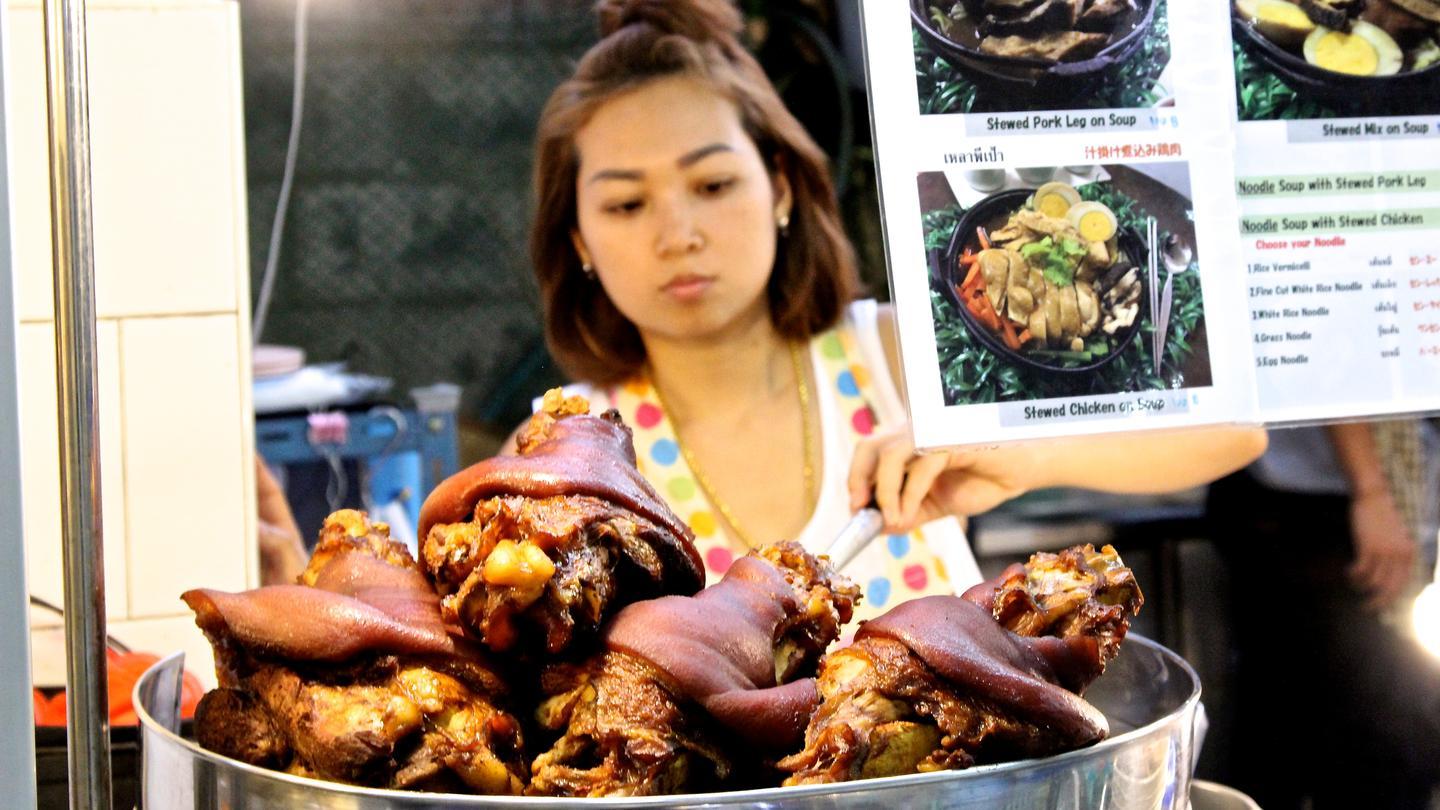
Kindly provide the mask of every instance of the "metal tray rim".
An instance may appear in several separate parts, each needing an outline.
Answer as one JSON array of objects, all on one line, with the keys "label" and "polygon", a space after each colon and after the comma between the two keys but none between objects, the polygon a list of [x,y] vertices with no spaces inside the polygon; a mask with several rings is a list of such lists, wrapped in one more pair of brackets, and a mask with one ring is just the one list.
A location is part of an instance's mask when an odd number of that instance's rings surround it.
[{"label": "metal tray rim", "polygon": [[462,803],[484,801],[486,806],[524,808],[571,806],[578,802],[599,807],[672,807],[680,797],[688,804],[755,802],[865,792],[952,781],[960,782],[985,775],[1025,770],[1036,763],[1063,764],[1072,759],[1083,759],[1149,734],[1176,716],[1188,715],[1201,698],[1201,684],[1198,674],[1182,656],[1146,637],[1130,634],[1123,643],[1149,648],[1180,668],[1190,678],[1193,688],[1184,701],[1168,715],[1093,745],[1041,759],[1032,759],[978,766],[964,770],[905,775],[831,784],[776,787],[717,792],[636,797],[571,798],[442,793],[430,793],[366,787],[307,778],[255,766],[216,754],[170,731],[149,714],[139,697],[141,687],[151,678],[154,671],[182,652],[154,664],[135,685],[134,704],[142,732],[156,735],[188,751],[193,756],[239,772],[301,788],[318,789],[337,795],[371,799],[438,802],[458,800]]}]

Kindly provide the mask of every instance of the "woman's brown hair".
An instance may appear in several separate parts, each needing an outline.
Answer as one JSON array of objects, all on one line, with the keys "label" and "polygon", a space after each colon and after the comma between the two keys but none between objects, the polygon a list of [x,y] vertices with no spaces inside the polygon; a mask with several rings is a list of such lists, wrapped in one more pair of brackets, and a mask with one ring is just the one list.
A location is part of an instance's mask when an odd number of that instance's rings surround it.
[{"label": "woman's brown hair", "polygon": [[574,138],[600,105],[658,78],[685,76],[704,81],[735,104],[744,127],[772,172],[784,172],[794,197],[787,236],[777,241],[777,254],[767,291],[772,322],[781,336],[804,340],[832,326],[859,288],[853,250],[843,231],[826,156],[786,108],[757,62],[738,41],[743,19],[730,0],[603,0],[596,6],[603,38],[582,57],[573,76],[557,88],[545,106],[539,122],[534,178],[536,209],[531,232],[531,251],[544,309],[546,336],[552,355],[574,378],[603,384],[624,380],[642,369],[646,354],[637,328],[612,304],[599,282],[585,275],[569,234],[577,228],[576,179],[579,161]]}]

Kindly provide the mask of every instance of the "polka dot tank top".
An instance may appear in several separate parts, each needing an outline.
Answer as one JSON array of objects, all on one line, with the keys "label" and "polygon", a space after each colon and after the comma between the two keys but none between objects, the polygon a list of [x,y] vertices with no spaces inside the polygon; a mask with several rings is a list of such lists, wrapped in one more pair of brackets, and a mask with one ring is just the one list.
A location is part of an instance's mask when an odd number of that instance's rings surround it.
[{"label": "polka dot tank top", "polygon": [[[850,515],[845,481],[855,444],[882,425],[876,410],[875,377],[862,360],[854,329],[848,322],[813,339],[810,350],[821,414],[821,432],[825,458],[814,516],[798,540],[810,551],[821,553]],[[575,385],[566,390],[588,396],[594,413],[614,406],[632,430],[640,470],[695,533],[696,545],[705,563],[707,584],[714,583],[747,548],[723,529],[720,517],[701,490],[680,451],[674,431],[647,378],[639,378],[603,390]],[[843,570],[864,589],[864,599],[856,612],[856,620],[870,618],[907,599],[934,594],[950,594],[981,579],[957,520],[945,517],[907,533],[879,537]],[[949,561],[960,569],[952,574],[932,543],[947,543]]]}]

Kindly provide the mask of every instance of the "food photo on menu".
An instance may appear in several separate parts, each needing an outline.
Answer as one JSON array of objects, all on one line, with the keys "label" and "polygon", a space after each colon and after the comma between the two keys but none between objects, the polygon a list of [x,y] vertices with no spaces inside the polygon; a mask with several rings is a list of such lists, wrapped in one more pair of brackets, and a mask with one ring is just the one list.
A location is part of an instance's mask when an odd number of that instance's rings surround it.
[{"label": "food photo on menu", "polygon": [[1211,386],[1212,380],[1186,162],[1172,163],[925,172],[916,178],[923,212],[939,376],[946,406]]},{"label": "food photo on menu", "polygon": [[1231,11],[1239,120],[1311,119],[1366,115],[1419,115],[1440,113],[1440,0],[1233,0]]},{"label": "food photo on menu", "polygon": [[915,67],[921,114],[1080,109],[1147,108],[1173,104],[1173,88],[1167,72],[1170,60],[1166,0],[910,0]]}]

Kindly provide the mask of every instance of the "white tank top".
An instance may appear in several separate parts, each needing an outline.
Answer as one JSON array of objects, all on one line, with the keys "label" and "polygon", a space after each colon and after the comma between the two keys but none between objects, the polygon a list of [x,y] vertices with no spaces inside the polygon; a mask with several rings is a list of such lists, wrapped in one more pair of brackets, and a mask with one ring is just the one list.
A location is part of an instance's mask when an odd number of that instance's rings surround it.
[{"label": "white tank top", "polygon": [[[903,422],[908,417],[894,383],[879,333],[877,302],[868,299],[850,304],[840,325],[810,341],[809,356],[814,374],[823,446],[823,466],[815,511],[796,540],[813,553],[822,553],[850,517],[847,479],[855,444],[877,428]],[[684,461],[673,432],[647,380],[640,378],[603,389],[584,383],[566,386],[567,393],[586,396],[594,413],[614,406],[634,433],[640,470],[696,533],[696,544],[706,564],[708,582],[714,582],[745,549],[724,531]],[[959,519],[948,517],[927,523],[907,534],[880,537],[843,571],[865,589],[865,599],[856,614],[858,619],[870,618],[905,599],[937,593],[957,593],[982,579]]]}]

